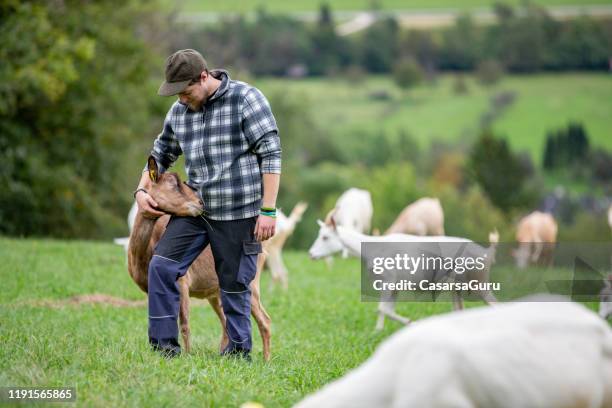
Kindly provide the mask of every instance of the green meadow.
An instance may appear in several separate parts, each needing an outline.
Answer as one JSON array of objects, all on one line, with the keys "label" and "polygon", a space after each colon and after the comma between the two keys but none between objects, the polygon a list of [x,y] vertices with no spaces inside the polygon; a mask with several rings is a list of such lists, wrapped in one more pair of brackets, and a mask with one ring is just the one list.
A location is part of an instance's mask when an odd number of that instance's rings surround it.
[{"label": "green meadow", "polygon": [[[495,95],[510,93],[514,101],[504,108],[492,126],[496,133],[508,139],[513,149],[528,151],[536,163],[540,162],[547,131],[564,127],[571,121],[583,122],[593,145],[612,150],[612,114],[612,75],[605,74],[563,73],[565,74],[509,75],[492,87],[481,86],[472,76],[465,76],[467,93],[457,95],[454,90],[456,79],[454,75],[443,75],[433,82],[427,82],[407,91],[400,90],[389,76],[365,76],[361,79],[351,81],[345,78],[289,80],[277,79],[257,80],[256,84],[265,92],[291,92],[295,97],[308,101],[318,125],[339,142],[351,143],[351,139],[363,133],[376,134],[385,133],[391,138],[401,130],[406,131],[424,148],[434,140],[449,141],[463,140],[477,131],[481,116],[491,109],[491,100]],[[383,93],[383,98],[377,97],[376,93]]]},{"label": "green meadow", "polygon": [[[135,307],[119,307],[89,304],[53,305],[76,295],[100,293],[125,299],[145,301],[145,297],[127,275],[124,249],[109,243],[72,241],[0,239],[0,278],[4,284],[0,296],[0,386],[77,387],[77,406],[98,407],[146,407],[171,406],[237,407],[248,400],[258,402],[267,407],[287,407],[366,360],[380,342],[402,327],[389,319],[381,333],[374,332],[377,303],[361,302],[359,262],[355,259],[335,259],[332,271],[322,262],[311,261],[304,252],[290,252],[284,256],[290,272],[290,287],[287,293],[270,285],[269,274],[264,274],[262,281],[262,300],[273,320],[272,359],[267,364],[262,360],[260,337],[254,328],[254,358],[252,363],[222,359],[217,354],[220,326],[211,309],[203,302],[194,302],[191,313],[193,353],[169,361],[161,358],[147,348],[147,310],[145,304]],[[397,311],[414,319],[451,311],[450,303],[398,303]]]},{"label": "green meadow", "polygon": [[[254,358],[252,364],[220,358],[217,353],[220,336],[220,326],[210,307],[203,302],[196,302],[191,311],[192,353],[170,361],[161,358],[147,348],[147,307],[117,307],[87,304],[51,307],[45,301],[57,301],[81,294],[101,293],[131,300],[146,300],[145,296],[128,277],[123,249],[113,244],[91,242],[0,239],[0,277],[4,283],[0,296],[0,386],[76,386],[78,406],[119,407],[195,406],[218,407],[236,407],[247,401],[256,401],[268,407],[286,407],[363,362],[381,341],[400,328],[399,324],[389,321],[382,333],[374,333],[376,304],[360,302],[359,261],[337,259],[331,272],[323,262],[313,262],[303,253],[289,253],[285,257],[290,273],[290,290],[286,293],[270,284],[269,274],[265,274],[261,282],[263,302],[273,321],[272,358],[268,364],[262,360],[260,338],[254,323]],[[450,310],[450,304],[401,304],[398,310],[417,318]]]},{"label": "green meadow", "polygon": [[[242,13],[255,12],[260,6],[265,6],[266,10],[276,13],[307,12],[315,12],[319,10],[322,0],[308,0],[286,1],[279,0],[261,1],[229,0],[225,1],[197,0],[184,0],[178,4],[180,10],[186,12]],[[370,0],[336,0],[328,1],[333,11],[363,11],[372,9],[372,4],[377,4],[381,10],[418,10],[453,9],[466,10],[486,8],[492,7],[497,1],[491,0],[462,0],[458,1],[448,0],[380,0],[374,2]],[[576,0],[536,0],[532,3],[545,6],[560,6],[603,5],[611,4],[610,0],[589,0],[583,4],[577,4]],[[522,4],[522,0],[508,0],[503,3],[518,6]]]}]

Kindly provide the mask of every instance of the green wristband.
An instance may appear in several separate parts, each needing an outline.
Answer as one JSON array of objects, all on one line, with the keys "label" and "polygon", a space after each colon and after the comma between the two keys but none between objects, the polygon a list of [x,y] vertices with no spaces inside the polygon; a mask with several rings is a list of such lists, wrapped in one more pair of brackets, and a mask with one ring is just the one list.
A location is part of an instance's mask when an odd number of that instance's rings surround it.
[{"label": "green wristband", "polygon": [[262,215],[267,216],[272,218],[276,218],[276,212],[266,211],[260,210],[260,215]]}]

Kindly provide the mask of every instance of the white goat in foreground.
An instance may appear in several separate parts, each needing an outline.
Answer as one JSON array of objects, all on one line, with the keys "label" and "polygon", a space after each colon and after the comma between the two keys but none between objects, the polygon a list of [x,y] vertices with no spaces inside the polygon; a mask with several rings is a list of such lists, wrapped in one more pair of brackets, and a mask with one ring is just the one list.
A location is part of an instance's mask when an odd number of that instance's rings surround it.
[{"label": "white goat in foreground", "polygon": [[[320,228],[319,238],[311,248],[309,252],[311,259],[317,259],[328,256],[336,252],[343,250],[356,257],[361,257],[361,242],[384,243],[412,242],[417,243],[427,242],[436,243],[467,243],[462,256],[469,255],[473,257],[482,256],[486,259],[486,267],[480,272],[466,271],[465,278],[484,283],[489,281],[490,268],[495,260],[496,247],[499,237],[497,231],[491,233],[489,237],[491,244],[489,248],[484,248],[470,240],[465,238],[444,236],[419,236],[404,234],[394,234],[382,236],[370,236],[358,233],[347,228],[333,224],[336,216],[332,214],[330,226],[318,220]],[[378,318],[375,330],[383,330],[385,317],[389,317],[404,324],[410,323],[410,319],[395,313],[395,304],[398,293],[397,291],[383,290],[381,294],[381,298],[378,308]],[[391,279],[396,282],[404,278],[417,282],[429,278],[421,273],[410,276],[391,275]],[[488,304],[496,304],[496,297],[489,291],[481,291],[477,294]],[[457,293],[453,292],[453,306],[456,311],[463,308],[462,298]]]},{"label": "white goat in foreground", "polygon": [[612,332],[607,324],[591,311],[566,299],[546,295],[532,302],[506,304],[493,308],[478,308],[423,319],[401,330],[382,343],[365,363],[296,404],[296,408],[324,408],[449,407],[485,407],[489,408],[548,407],[586,407],[595,408],[612,407]]}]

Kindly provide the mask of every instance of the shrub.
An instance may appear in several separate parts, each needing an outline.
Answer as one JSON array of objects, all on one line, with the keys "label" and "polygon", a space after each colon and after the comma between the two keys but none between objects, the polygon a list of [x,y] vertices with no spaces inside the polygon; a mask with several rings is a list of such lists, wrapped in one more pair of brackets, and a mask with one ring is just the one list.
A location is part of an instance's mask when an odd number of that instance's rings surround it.
[{"label": "shrub", "polygon": [[413,59],[405,59],[394,65],[393,70],[393,78],[395,82],[400,88],[405,90],[415,86],[420,83],[423,77],[423,73],[422,69],[418,63]]},{"label": "shrub", "polygon": [[507,212],[514,208],[530,205],[534,203],[535,197],[524,188],[529,174],[528,170],[517,155],[512,152],[505,139],[497,138],[488,130],[484,130],[474,145],[470,154],[467,166],[468,173],[473,181],[479,185],[495,205],[502,210]]},{"label": "shrub", "polygon": [[481,84],[487,86],[491,86],[497,83],[503,77],[504,71],[503,67],[498,61],[494,60],[485,60],[478,63],[476,70],[476,76]]}]

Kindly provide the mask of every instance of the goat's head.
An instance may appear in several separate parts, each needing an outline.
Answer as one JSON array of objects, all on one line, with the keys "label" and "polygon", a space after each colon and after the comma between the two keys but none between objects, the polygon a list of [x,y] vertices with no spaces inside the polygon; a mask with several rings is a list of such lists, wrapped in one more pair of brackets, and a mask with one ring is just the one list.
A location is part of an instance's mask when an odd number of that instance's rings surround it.
[{"label": "goat's head", "polygon": [[329,256],[342,250],[344,247],[337,233],[335,223],[332,218],[331,224],[327,224],[320,220],[316,220],[320,227],[320,229],[317,238],[309,250],[310,259],[320,259]]},{"label": "goat's head", "polygon": [[600,293],[600,300],[599,313],[602,318],[605,319],[612,315],[612,273],[604,280],[604,287]]},{"label": "goat's head", "polygon": [[156,161],[151,155],[148,160],[148,171],[152,183],[148,193],[157,202],[159,210],[172,214],[180,216],[199,216],[203,211],[203,203],[195,192],[185,183],[181,182],[180,177],[175,173],[167,173],[160,174],[158,168]]}]

